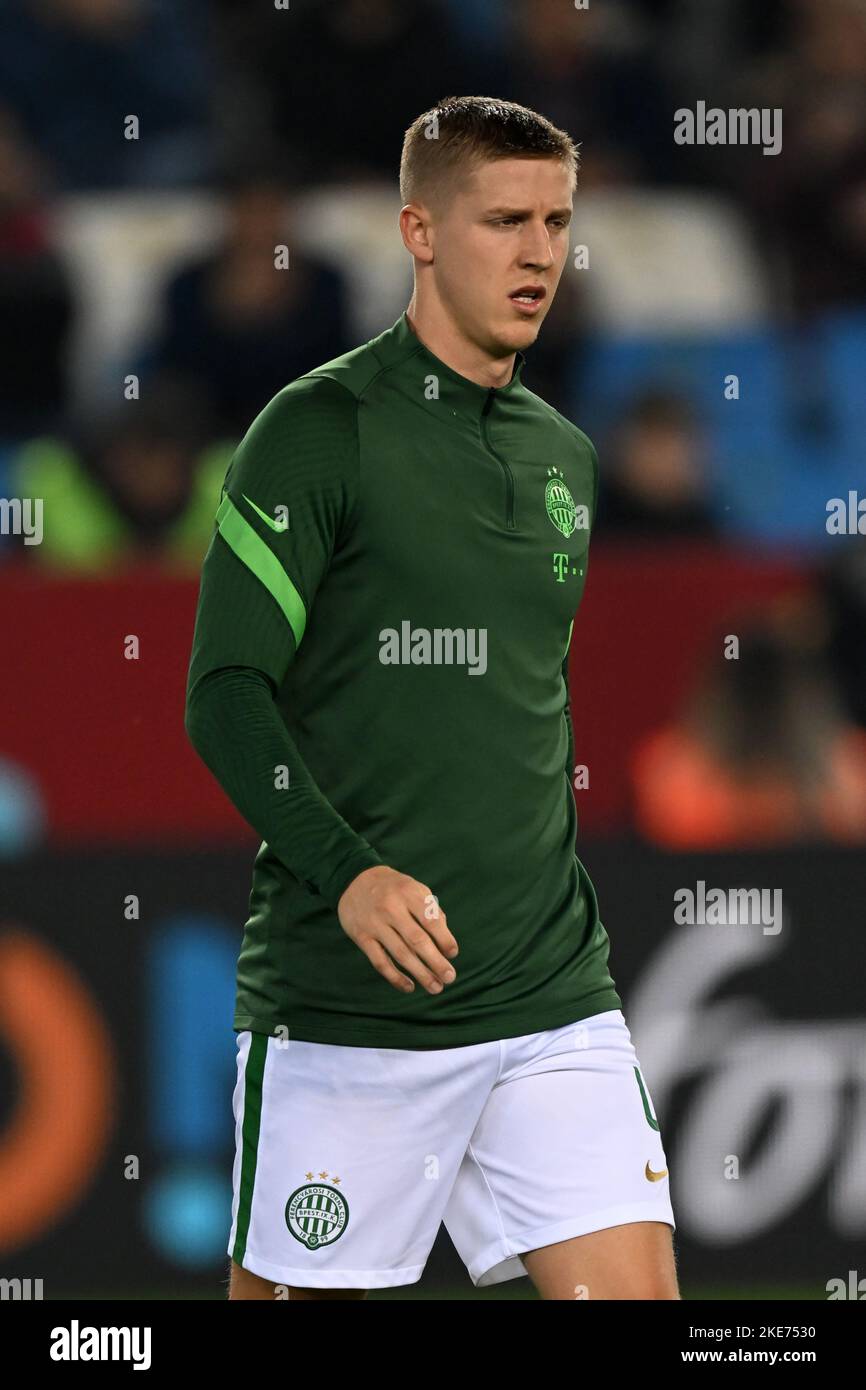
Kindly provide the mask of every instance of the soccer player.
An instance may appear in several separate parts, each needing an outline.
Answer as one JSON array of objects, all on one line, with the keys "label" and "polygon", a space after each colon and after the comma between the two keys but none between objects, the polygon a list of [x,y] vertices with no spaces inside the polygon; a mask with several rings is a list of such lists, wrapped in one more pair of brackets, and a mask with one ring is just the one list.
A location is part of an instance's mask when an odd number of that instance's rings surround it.
[{"label": "soccer player", "polygon": [[503,100],[451,96],[411,124],[402,149],[400,231],[415,268],[409,308],[381,335],[286,385],[254,420],[229,466],[203,570],[188,684],[186,726],[192,744],[261,837],[237,975],[234,1199],[229,1247],[233,1298],[363,1298],[368,1289],[417,1282],[443,1221],[476,1286],[529,1274],[543,1299],[678,1299],[667,1169],[657,1121],[608,966],[608,941],[591,881],[575,853],[574,756],[566,675],[573,618],[583,590],[599,480],[593,443],[522,382],[525,358],[551,305],[567,257],[578,151],[569,137],[536,112]]}]

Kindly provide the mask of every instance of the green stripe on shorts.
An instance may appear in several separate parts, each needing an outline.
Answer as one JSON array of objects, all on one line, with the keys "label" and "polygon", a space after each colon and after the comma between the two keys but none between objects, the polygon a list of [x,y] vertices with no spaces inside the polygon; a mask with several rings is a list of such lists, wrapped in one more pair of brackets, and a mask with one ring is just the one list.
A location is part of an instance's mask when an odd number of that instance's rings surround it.
[{"label": "green stripe on shorts", "polygon": [[263,1078],[269,1038],[266,1034],[252,1033],[244,1071],[243,1117],[241,1131],[242,1154],[236,1234],[231,1258],[241,1266],[245,1252],[249,1227],[257,1161],[257,1151],[261,1119]]},{"label": "green stripe on shorts", "polygon": [[650,1108],[649,1099],[647,1095],[639,1068],[635,1065],[633,1068],[637,1081],[639,1087],[646,1119],[651,1128],[660,1133],[659,1125]]}]

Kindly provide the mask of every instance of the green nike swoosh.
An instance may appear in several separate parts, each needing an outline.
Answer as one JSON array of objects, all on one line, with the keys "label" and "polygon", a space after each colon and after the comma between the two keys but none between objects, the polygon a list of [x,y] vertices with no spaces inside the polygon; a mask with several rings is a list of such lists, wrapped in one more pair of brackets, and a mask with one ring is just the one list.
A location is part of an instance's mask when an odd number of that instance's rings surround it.
[{"label": "green nike swoosh", "polygon": [[263,511],[246,494],[242,494],[244,498],[254,510],[274,531],[279,533],[287,530],[288,526],[288,521],[284,519],[278,522]]}]

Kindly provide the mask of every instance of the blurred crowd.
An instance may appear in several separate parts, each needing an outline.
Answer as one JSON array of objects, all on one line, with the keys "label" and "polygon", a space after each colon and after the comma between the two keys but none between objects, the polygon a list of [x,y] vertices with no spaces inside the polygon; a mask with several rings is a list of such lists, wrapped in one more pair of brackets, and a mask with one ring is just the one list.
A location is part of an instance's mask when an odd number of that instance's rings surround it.
[{"label": "blurred crowd", "polygon": [[[744,848],[756,850],[820,840],[854,845],[866,842],[866,548],[847,550],[842,561],[823,571],[814,590],[752,614],[737,634],[714,633],[714,654],[697,673],[688,697],[668,722],[640,742],[633,757],[634,824],[645,838],[669,850]],[[732,634],[738,642],[720,662],[718,654]]]},{"label": "blurred crowd", "polygon": [[[758,245],[773,319],[794,331],[828,309],[862,310],[866,297],[866,4],[861,0],[769,0],[757,7],[745,0],[599,0],[581,12],[560,0],[298,0],[286,12],[259,0],[6,0],[0,19],[0,310],[5,328],[0,349],[0,481],[6,494],[27,494],[36,476],[47,500],[62,496],[71,536],[55,523],[33,562],[106,566],[113,557],[110,532],[137,546],[195,557],[198,500],[224,451],[284,382],[364,339],[342,265],[307,246],[293,255],[290,274],[274,269],[273,246],[290,237],[293,202],[320,184],[394,184],[403,130],[414,115],[450,91],[492,92],[535,106],[581,141],[580,196],[600,190],[711,190],[737,208]],[[79,390],[73,361],[86,286],[57,243],[58,209],[73,200],[123,192],[151,197],[189,189],[208,190],[223,209],[216,243],[166,269],[147,330],[126,363],[140,385],[132,397],[115,381],[115,399]],[[720,526],[713,508],[712,451],[700,450],[700,405],[652,364],[628,401],[601,424],[607,484],[601,525],[630,534],[710,534]],[[577,275],[569,273],[531,358],[531,384],[558,407],[582,419],[580,352],[591,353]],[[785,138],[781,154],[769,158],[753,147],[680,146],[672,138],[672,112],[702,99],[718,106],[782,107]],[[809,383],[806,402],[786,402],[800,431],[821,426],[822,362],[794,363]],[[80,538],[94,525],[102,541],[89,551]]]},{"label": "blurred crowd", "polygon": [[[292,231],[317,189],[383,187],[395,196],[403,132],[416,115],[450,92],[499,95],[539,109],[581,143],[579,198],[602,208],[649,207],[722,209],[754,249],[763,317],[739,343],[767,387],[745,435],[727,434],[694,380],[700,355],[635,325],[636,360],[627,317],[612,327],[569,266],[524,380],[593,435],[604,461],[598,534],[626,539],[723,538],[733,531],[769,538],[801,494],[815,544],[827,543],[813,498],[834,493],[838,460],[862,459],[862,348],[866,343],[866,0],[594,0],[582,11],[566,0],[293,0],[286,10],[267,0],[4,0],[0,20],[0,497],[40,497],[51,520],[38,547],[0,534],[0,560],[16,555],[46,569],[108,573],[143,556],[193,574],[208,543],[219,486],[232,451],[255,415],[286,382],[370,337],[378,306],[371,290],[359,306],[348,258]],[[652,800],[654,758],[676,767],[682,807],[708,803],[701,786],[714,786],[715,837],[820,826],[832,836],[866,835],[865,671],[844,668],[853,633],[863,639],[866,596],[862,553],[856,544],[826,561],[820,612],[796,622],[766,616],[745,643],[734,687],[701,689],[678,723],[643,751],[636,777],[638,816],[649,836],[680,835]],[[124,360],[96,382],[85,360],[102,345],[87,312],[101,260],[70,255],[112,200],[124,198],[130,259],[150,234],[134,211],[168,206],[179,195],[200,198],[209,236],[165,264]],[[783,109],[783,151],[769,157],[753,146],[678,145],[673,139],[674,111],[697,104]],[[770,760],[757,805],[742,815],[759,745]],[[808,773],[817,757],[831,779],[820,794]],[[291,271],[275,269],[274,246],[291,247]],[[759,487],[775,488],[779,507],[756,502]],[[814,790],[800,805],[803,778]]]}]

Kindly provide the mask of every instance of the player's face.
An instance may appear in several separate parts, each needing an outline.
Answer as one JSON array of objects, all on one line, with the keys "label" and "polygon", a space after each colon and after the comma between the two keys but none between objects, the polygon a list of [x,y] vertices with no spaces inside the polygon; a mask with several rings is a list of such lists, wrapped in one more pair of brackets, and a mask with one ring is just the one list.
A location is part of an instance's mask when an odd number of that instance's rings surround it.
[{"label": "player's face", "polygon": [[[470,340],[499,357],[532,345],[550,308],[569,251],[569,225],[572,213],[571,176],[567,166],[557,158],[516,158],[484,162],[455,197],[434,226],[434,267],[438,292],[460,330]],[[537,292],[537,297],[528,302],[514,296],[516,291],[527,288]]]}]

